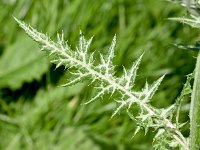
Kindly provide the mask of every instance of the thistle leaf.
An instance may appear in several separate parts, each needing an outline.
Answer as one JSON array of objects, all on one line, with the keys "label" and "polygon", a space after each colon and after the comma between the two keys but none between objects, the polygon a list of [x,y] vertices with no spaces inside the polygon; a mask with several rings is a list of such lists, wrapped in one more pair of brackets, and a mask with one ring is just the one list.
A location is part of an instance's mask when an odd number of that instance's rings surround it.
[{"label": "thistle leaf", "polygon": [[165,75],[162,76],[156,81],[151,85],[150,90],[148,85],[146,81],[145,87],[146,87],[144,91],[145,91],[144,94],[145,98],[142,100],[145,102],[149,102],[151,99],[153,95],[154,95],[162,81]]},{"label": "thistle leaf", "polygon": [[123,100],[118,100],[120,101],[115,101],[120,104],[117,108],[113,113],[111,117],[112,118],[118,113],[119,113],[122,108],[128,104]]},{"label": "thistle leaf", "polygon": [[[79,43],[79,47],[73,52],[66,42],[64,42],[64,36],[62,33],[58,38],[57,43],[53,41],[46,35],[37,31],[23,22],[15,18],[19,25],[24,29],[27,34],[37,42],[41,44],[45,50],[45,51],[57,58],[52,61],[58,65],[58,66],[63,65],[68,68],[69,72],[72,67],[74,69],[70,72],[74,75],[70,82],[67,83],[63,86],[67,86],[83,80],[90,75],[92,82],[96,81],[97,92],[95,96],[84,104],[88,104],[102,97],[106,94],[110,94],[111,96],[115,93],[118,94],[118,100],[114,99],[119,105],[113,113],[111,118],[121,111],[122,109],[126,109],[129,116],[131,116],[129,110],[133,104],[137,104],[141,111],[139,115],[135,117],[140,127],[145,128],[145,135],[150,127],[156,129],[163,128],[168,131],[170,131],[166,133],[170,133],[170,137],[172,137],[178,142],[180,146],[186,148],[188,150],[189,147],[187,142],[181,133],[168,118],[162,116],[158,113],[159,109],[154,108],[151,104],[147,103],[152,97],[155,93],[164,77],[164,76],[161,77],[155,82],[150,86],[146,83],[144,90],[138,91],[134,91],[133,88],[137,70],[143,55],[140,56],[136,62],[128,72],[124,68],[124,74],[120,77],[115,76],[113,60],[115,55],[114,54],[115,47],[116,43],[116,36],[113,38],[107,57],[105,57],[100,53],[100,64],[94,63],[93,57],[93,53],[91,54],[87,51],[92,41],[92,38],[87,41],[81,32]],[[165,115],[169,112],[167,108]]]},{"label": "thistle leaf", "polygon": [[141,61],[144,54],[142,54],[136,61],[129,71],[128,74],[130,75],[127,75],[127,73],[125,74],[126,78],[126,83],[125,88],[131,90],[129,89],[133,88],[135,80],[137,73],[137,71],[139,67],[139,65]]},{"label": "thistle leaf", "polygon": [[141,130],[141,127],[137,126],[137,128],[136,128],[134,133],[132,137],[133,139],[135,137],[137,133]]},{"label": "thistle leaf", "polygon": [[190,18],[180,17],[169,18],[169,20],[176,21],[189,25],[194,28],[200,28],[200,18],[192,15],[191,16]]},{"label": "thistle leaf", "polygon": [[113,39],[110,47],[109,48],[108,57],[107,58],[107,62],[105,64],[106,73],[104,74],[108,75],[109,75],[109,74],[114,72],[113,63],[112,64],[113,60],[113,59],[115,55],[114,50],[115,52],[116,40],[116,34]]},{"label": "thistle leaf", "polygon": [[176,107],[176,105],[174,104],[172,105],[167,108],[161,110],[161,116],[165,117],[165,118],[169,117],[171,121],[171,119],[175,111]]}]

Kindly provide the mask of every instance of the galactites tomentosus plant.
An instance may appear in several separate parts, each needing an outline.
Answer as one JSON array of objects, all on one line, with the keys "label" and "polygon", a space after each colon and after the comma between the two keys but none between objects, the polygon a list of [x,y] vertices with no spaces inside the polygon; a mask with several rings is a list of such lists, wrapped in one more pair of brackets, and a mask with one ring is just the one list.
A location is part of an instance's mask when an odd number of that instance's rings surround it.
[{"label": "galactites tomentosus plant", "polygon": [[[189,142],[190,148],[192,150],[199,150],[200,148],[200,103],[200,52],[198,52],[198,53],[195,70],[194,71],[194,81],[192,95],[191,99],[190,112],[189,116],[190,118],[190,138]],[[182,0],[182,5],[188,8],[189,16],[185,17],[182,17],[170,18],[170,20],[178,21],[183,23],[189,25],[194,28],[200,29],[200,0]],[[187,46],[179,45],[177,46],[180,48],[188,50],[192,50],[199,51],[200,49],[200,43],[198,40],[194,46],[192,45]]]},{"label": "galactites tomentosus plant", "polygon": [[[179,147],[182,149],[189,150],[188,140],[184,137],[180,131],[182,124],[176,123],[172,121],[173,115],[176,109],[176,105],[173,105],[167,108],[160,109],[153,107],[150,103],[152,97],[158,88],[164,76],[161,77],[151,85],[146,82],[146,83],[143,89],[139,91],[134,91],[133,89],[137,71],[143,55],[143,53],[136,61],[129,70],[124,68],[123,74],[119,77],[115,76],[115,67],[113,63],[114,53],[116,42],[116,35],[113,39],[107,55],[106,57],[100,54],[100,63],[95,63],[94,53],[89,53],[88,51],[92,41],[92,37],[87,41],[84,36],[80,34],[79,44],[75,51],[72,51],[70,47],[66,41],[64,41],[64,37],[63,33],[60,35],[58,34],[56,42],[52,41],[48,36],[44,34],[39,32],[30,26],[19,20],[16,17],[15,19],[18,23],[22,29],[24,29],[27,34],[42,46],[42,50],[46,51],[51,57],[51,62],[56,64],[58,66],[64,65],[70,72],[72,76],[69,82],[62,86],[69,86],[81,81],[85,79],[89,79],[92,83],[95,82],[98,92],[95,96],[86,102],[84,104],[88,104],[98,99],[105,94],[113,95],[117,93],[118,97],[114,99],[116,103],[117,108],[113,113],[111,117],[113,117],[117,114],[122,110],[125,110],[130,118],[136,121],[138,127],[135,132],[135,135],[140,129],[144,129],[146,133],[150,127],[154,129],[158,132],[155,136],[153,144],[155,149],[171,149],[175,147]],[[133,105],[137,105],[140,111],[137,116],[133,115],[130,110]]]}]

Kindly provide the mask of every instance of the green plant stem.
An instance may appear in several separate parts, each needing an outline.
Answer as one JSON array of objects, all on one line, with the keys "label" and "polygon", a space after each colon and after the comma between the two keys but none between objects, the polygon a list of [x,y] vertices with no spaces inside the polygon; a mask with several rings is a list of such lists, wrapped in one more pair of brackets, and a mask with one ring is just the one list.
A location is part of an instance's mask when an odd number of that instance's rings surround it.
[{"label": "green plant stem", "polygon": [[199,150],[200,142],[200,51],[197,58],[196,69],[195,67],[194,82],[192,96],[191,100],[190,115],[190,149],[193,150]]}]

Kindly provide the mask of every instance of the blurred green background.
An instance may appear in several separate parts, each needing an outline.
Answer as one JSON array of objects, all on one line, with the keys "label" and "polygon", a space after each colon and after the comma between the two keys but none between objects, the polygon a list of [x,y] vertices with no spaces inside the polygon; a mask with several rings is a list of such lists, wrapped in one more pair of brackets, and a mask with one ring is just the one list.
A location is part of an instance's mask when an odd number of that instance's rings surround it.
[{"label": "blurred green background", "polygon": [[[94,85],[88,85],[87,81],[78,84],[74,86],[64,88],[59,86],[67,81],[69,77],[68,71],[61,67],[55,70],[55,65],[50,64],[47,55],[40,51],[40,46],[27,36],[18,26],[12,17],[14,16],[24,21],[40,31],[46,33],[54,39],[57,33],[63,31],[67,40],[74,49],[79,38],[79,31],[81,30],[87,38],[94,36],[91,52],[95,50],[104,54],[107,54],[107,49],[114,35],[117,34],[117,41],[116,56],[114,62],[117,67],[117,73],[122,72],[122,66],[129,68],[136,59],[145,51],[145,54],[139,70],[136,86],[135,89],[141,89],[146,81],[152,82],[162,75],[167,74],[153,100],[152,105],[159,108],[166,107],[173,103],[179,94],[186,79],[186,75],[194,71],[196,52],[178,49],[174,44],[193,44],[199,40],[197,31],[189,27],[176,22],[170,21],[166,18],[186,15],[187,11],[177,4],[167,2],[163,0],[52,0],[0,0],[0,149],[12,150],[30,149],[83,150],[149,150],[152,146],[153,131],[149,131],[145,136],[143,131],[139,133],[132,139],[136,124],[124,112],[110,120],[110,116],[115,108],[115,104],[109,97],[105,97],[101,100],[85,106],[80,104],[90,99]],[[182,110],[183,115],[181,119],[187,122],[188,102]],[[183,134],[188,135],[187,126]]]}]

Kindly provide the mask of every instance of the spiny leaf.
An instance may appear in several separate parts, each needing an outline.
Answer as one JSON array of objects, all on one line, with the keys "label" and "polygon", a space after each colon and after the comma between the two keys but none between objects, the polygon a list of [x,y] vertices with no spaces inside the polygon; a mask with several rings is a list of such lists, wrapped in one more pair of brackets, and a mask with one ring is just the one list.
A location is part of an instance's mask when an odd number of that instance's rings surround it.
[{"label": "spiny leaf", "polygon": [[143,90],[145,91],[145,98],[143,100],[144,102],[148,102],[150,100],[157,90],[163,79],[165,75],[162,76],[156,81],[152,84],[150,88],[149,87],[147,83],[146,83],[145,87],[149,89],[147,89]]},{"label": "spiny leaf", "polygon": [[[157,139],[155,138],[159,138],[165,131],[164,129],[159,129],[154,138],[155,141]],[[153,142],[154,142],[154,141],[153,140]]]},{"label": "spiny leaf", "polygon": [[200,28],[200,18],[195,16],[191,15],[191,18],[189,18],[181,17],[183,18],[179,17],[169,18],[169,20],[176,21],[189,25],[192,27],[196,28]]},{"label": "spiny leaf", "polygon": [[113,59],[115,55],[115,51],[116,41],[116,34],[113,38],[111,45],[109,48],[109,50],[108,55],[109,53],[107,60],[107,62],[110,68],[111,64],[112,66]]},{"label": "spiny leaf", "polygon": [[[164,77],[164,76],[161,77],[150,86],[146,83],[145,90],[138,91],[134,91],[132,86],[136,77],[136,73],[139,64],[141,60],[142,56],[138,59],[129,72],[131,75],[123,75],[120,77],[115,76],[113,60],[114,56],[114,51],[116,43],[116,36],[114,36],[113,40],[106,58],[100,54],[101,61],[100,64],[94,63],[92,62],[94,61],[86,58],[93,58],[89,52],[87,52],[89,46],[92,40],[87,41],[82,34],[79,41],[79,46],[76,51],[71,51],[71,50],[66,42],[62,42],[56,43],[44,34],[41,33],[31,27],[20,21],[15,18],[19,24],[27,33],[31,37],[36,41],[45,47],[46,51],[51,54],[52,50],[53,51],[52,55],[56,56],[56,61],[54,62],[60,65],[60,61],[64,65],[70,69],[73,68],[72,72],[75,76],[67,85],[73,84],[80,80],[82,81],[87,75],[91,77],[92,82],[97,80],[96,85],[98,89],[96,96],[84,104],[88,104],[102,97],[107,93],[111,95],[115,93],[118,94],[120,100],[114,99],[119,105],[114,112],[111,117],[115,116],[119,112],[124,108],[128,111],[134,103],[138,105],[141,111],[139,115],[135,117],[139,125],[145,129],[145,135],[151,126],[152,128],[156,129],[160,128],[164,128],[169,131],[171,137],[177,137],[173,139],[178,141],[180,146],[188,148],[187,142],[179,130],[177,130],[173,123],[167,118],[160,116],[157,109],[151,106],[151,104],[147,103],[153,96]],[[120,81],[126,81],[125,85]],[[64,45],[61,43],[65,43]],[[175,136],[172,135],[175,134]]]},{"label": "spiny leaf", "polygon": [[179,124],[179,118],[180,110],[182,103],[183,99],[184,101],[185,96],[186,96],[192,93],[192,91],[190,83],[193,78],[193,73],[188,75],[187,74],[187,79],[185,84],[184,85],[180,95],[176,100],[175,106],[176,108],[176,125],[178,128]]},{"label": "spiny leaf", "polygon": [[113,39],[110,48],[109,46],[109,50],[106,64],[105,65],[106,73],[104,74],[108,75],[113,72],[114,72],[113,67],[113,62],[112,64],[113,60],[113,59],[115,55],[114,53],[116,44],[116,34]]},{"label": "spiny leaf", "polygon": [[174,113],[176,107],[175,106],[177,105],[174,105],[176,104],[172,105],[167,108],[161,110],[161,116],[166,118],[169,117],[171,119]]},{"label": "spiny leaf", "polygon": [[139,67],[139,65],[141,61],[144,54],[142,54],[136,61],[129,71],[128,72],[129,76],[128,74],[126,78],[126,83],[125,88],[131,90],[131,89],[134,85],[135,80],[137,73],[137,71]]},{"label": "spiny leaf", "polygon": [[133,139],[135,137],[137,133],[141,130],[141,127],[137,126],[137,128],[136,128],[134,133],[132,137]]},{"label": "spiny leaf", "polygon": [[117,100],[116,102],[120,104],[117,108],[113,113],[111,117],[112,118],[125,106],[128,104],[123,100]]},{"label": "spiny leaf", "polygon": [[87,41],[81,31],[80,32],[80,37],[79,44],[79,48],[77,48],[77,50],[82,58],[82,60],[86,63],[87,60],[88,50],[91,44],[93,38],[91,38]]}]

